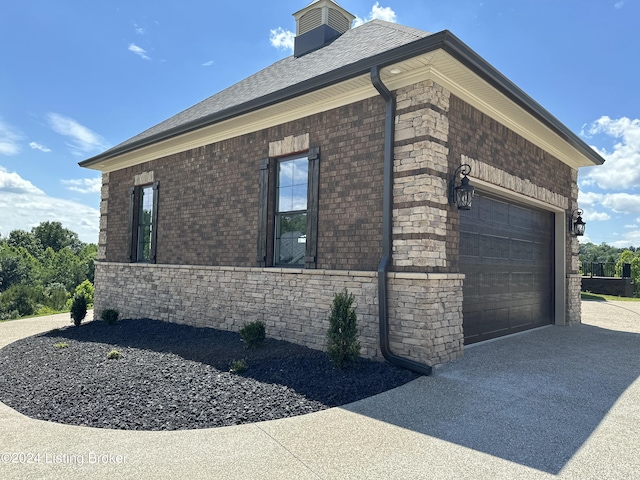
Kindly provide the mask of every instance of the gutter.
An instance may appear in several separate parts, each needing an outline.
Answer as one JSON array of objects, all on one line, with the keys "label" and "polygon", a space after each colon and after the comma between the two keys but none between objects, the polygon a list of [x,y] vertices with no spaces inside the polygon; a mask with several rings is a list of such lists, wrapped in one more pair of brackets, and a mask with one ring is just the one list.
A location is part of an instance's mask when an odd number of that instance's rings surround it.
[{"label": "gutter", "polygon": [[90,167],[109,159],[191,131],[264,108],[367,73],[374,68],[378,69],[440,49],[445,51],[541,122],[590,160],[596,165],[604,164],[604,160],[600,155],[546,110],[512,82],[493,67],[447,29],[409,43],[311,78],[288,87],[168,129],[141,139],[122,144],[79,163],[81,167]]},{"label": "gutter", "polygon": [[379,331],[381,351],[385,359],[390,363],[401,368],[405,368],[424,375],[429,375],[433,372],[431,366],[394,354],[391,350],[389,340],[388,294],[388,270],[391,263],[392,253],[392,216],[393,194],[393,165],[395,118],[395,99],[381,79],[379,66],[373,66],[370,73],[372,83],[385,101],[385,125],[384,150],[383,214],[382,255],[378,268]]}]

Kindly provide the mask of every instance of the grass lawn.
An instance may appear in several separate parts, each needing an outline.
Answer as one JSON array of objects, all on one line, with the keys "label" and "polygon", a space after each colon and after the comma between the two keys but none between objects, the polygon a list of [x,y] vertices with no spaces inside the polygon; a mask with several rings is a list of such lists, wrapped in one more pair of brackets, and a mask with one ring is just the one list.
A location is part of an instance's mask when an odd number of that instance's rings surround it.
[{"label": "grass lawn", "polygon": [[585,300],[608,301],[627,301],[636,302],[640,301],[640,298],[621,297],[617,296],[589,293],[591,292],[581,292],[581,299]]}]

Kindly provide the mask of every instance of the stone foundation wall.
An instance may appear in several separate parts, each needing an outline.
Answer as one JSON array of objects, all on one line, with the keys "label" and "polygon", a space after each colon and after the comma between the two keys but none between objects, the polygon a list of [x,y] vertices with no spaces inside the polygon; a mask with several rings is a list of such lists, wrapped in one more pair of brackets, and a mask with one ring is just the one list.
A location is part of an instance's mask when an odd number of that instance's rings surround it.
[{"label": "stone foundation wall", "polygon": [[[119,311],[121,318],[149,318],[171,322],[236,331],[249,322],[259,320],[265,322],[268,336],[289,341],[316,349],[325,350],[329,314],[334,295],[345,288],[355,295],[362,357],[382,360],[379,343],[377,274],[369,271],[344,271],[164,265],[97,262],[95,277],[96,290],[94,311],[97,319],[104,308],[113,308]],[[390,341],[392,353],[432,365],[443,363],[462,355],[462,276],[450,274],[414,274],[392,273],[389,277]]]},{"label": "stone foundation wall", "polygon": [[581,323],[581,296],[580,296],[582,276],[579,274],[567,274],[567,296],[566,325],[572,325]]}]

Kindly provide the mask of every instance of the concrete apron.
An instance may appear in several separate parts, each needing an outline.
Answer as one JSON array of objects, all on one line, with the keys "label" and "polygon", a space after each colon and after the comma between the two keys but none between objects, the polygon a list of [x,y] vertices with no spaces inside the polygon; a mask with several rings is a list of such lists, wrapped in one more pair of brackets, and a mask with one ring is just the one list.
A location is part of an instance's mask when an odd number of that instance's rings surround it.
[{"label": "concrete apron", "polygon": [[[582,302],[584,325],[572,327],[551,327],[466,349],[464,358],[437,369],[432,377],[423,377],[400,388],[347,406],[304,416],[235,427],[173,432],[142,432],[107,430],[63,425],[30,419],[0,403],[0,479],[108,477],[131,478],[318,479],[523,478],[600,479],[639,478],[640,466],[640,303],[612,302]],[[0,323],[0,346],[22,337],[69,323],[69,316]]]}]

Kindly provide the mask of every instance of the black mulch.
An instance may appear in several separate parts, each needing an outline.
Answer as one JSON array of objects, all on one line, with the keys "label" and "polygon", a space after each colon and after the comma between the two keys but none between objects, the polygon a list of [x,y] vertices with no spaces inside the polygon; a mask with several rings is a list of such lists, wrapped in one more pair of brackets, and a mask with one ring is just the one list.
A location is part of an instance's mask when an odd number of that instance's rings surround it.
[{"label": "black mulch", "polygon": [[[279,340],[269,339],[258,349],[245,349],[239,334],[207,328],[200,328],[144,319],[128,319],[111,326],[101,321],[89,322],[78,327],[69,327],[20,340],[0,350],[0,401],[29,417],[68,424],[127,430],[173,430],[206,428],[241,424],[294,416],[342,405],[383,392],[417,378],[416,374],[382,362],[359,359],[356,364],[341,371],[334,368],[326,353]],[[244,359],[249,369],[242,375],[229,373],[230,363]],[[107,359],[107,353],[115,348],[122,354],[119,359]],[[55,348],[54,343],[67,342],[68,348]]]}]

